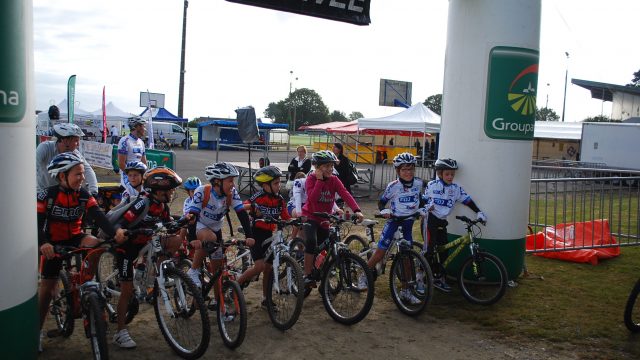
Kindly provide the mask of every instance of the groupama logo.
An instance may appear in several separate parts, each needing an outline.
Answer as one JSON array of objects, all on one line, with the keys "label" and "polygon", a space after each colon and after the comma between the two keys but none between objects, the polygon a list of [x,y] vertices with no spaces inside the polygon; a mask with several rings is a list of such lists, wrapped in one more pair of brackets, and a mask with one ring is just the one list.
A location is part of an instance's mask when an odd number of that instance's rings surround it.
[{"label": "groupama logo", "polygon": [[530,115],[535,113],[536,109],[536,89],[532,87],[532,82],[531,77],[537,77],[538,69],[538,64],[529,66],[520,72],[513,80],[510,85],[507,97],[511,107],[515,111],[523,115]]}]

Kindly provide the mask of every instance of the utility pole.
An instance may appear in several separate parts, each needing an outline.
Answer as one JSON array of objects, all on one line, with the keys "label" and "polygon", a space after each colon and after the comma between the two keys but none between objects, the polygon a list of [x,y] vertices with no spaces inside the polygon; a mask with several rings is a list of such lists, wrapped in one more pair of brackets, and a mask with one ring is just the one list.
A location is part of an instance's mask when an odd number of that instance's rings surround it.
[{"label": "utility pole", "polygon": [[568,71],[568,65],[569,53],[567,52],[565,52],[566,57],[567,61],[565,75],[565,84],[564,91],[563,104],[562,117],[561,121],[564,122],[565,118],[565,114],[566,94],[567,89]]},{"label": "utility pole", "polygon": [[178,117],[183,118],[184,88],[185,64],[186,33],[188,0],[184,0],[183,24],[182,33],[181,61],[180,66],[179,94],[178,105]]}]

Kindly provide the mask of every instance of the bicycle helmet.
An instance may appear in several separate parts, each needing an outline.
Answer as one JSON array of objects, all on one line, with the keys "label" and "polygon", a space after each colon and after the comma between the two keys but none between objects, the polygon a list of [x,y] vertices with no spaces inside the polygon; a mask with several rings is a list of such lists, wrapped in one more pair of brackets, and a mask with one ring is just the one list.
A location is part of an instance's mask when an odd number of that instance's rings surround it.
[{"label": "bicycle helmet", "polygon": [[129,118],[128,123],[128,125],[130,129],[134,129],[137,125],[146,125],[146,120],[140,117],[132,117],[134,118]]},{"label": "bicycle helmet", "polygon": [[407,152],[396,155],[393,160],[393,164],[396,169],[405,164],[411,165],[415,165],[417,164],[417,160],[415,156],[409,153],[408,154]]},{"label": "bicycle helmet", "polygon": [[336,163],[336,165],[339,161],[335,154],[331,151],[327,150],[322,150],[312,154],[311,158],[313,166],[314,165],[320,165],[328,163]]},{"label": "bicycle helmet", "polygon": [[208,166],[205,169],[205,176],[208,181],[210,181],[213,179],[224,179],[228,177],[235,177],[239,176],[239,172],[232,164],[225,162],[218,162]]},{"label": "bicycle helmet", "polygon": [[457,170],[458,166],[456,160],[450,159],[437,159],[435,163],[435,169],[438,170]]},{"label": "bicycle helmet", "polygon": [[178,174],[174,171],[169,168],[162,166],[150,169],[146,172],[143,177],[144,188],[152,190],[168,190],[173,189],[177,187],[182,184],[182,180]]},{"label": "bicycle helmet", "polygon": [[273,166],[265,166],[260,169],[255,173],[254,178],[255,181],[260,184],[265,183],[269,183],[275,179],[280,179],[282,172],[277,167]]},{"label": "bicycle helmet", "polygon": [[52,135],[59,139],[69,137],[81,137],[85,135],[81,129],[77,125],[68,123],[63,123],[61,124],[57,124],[53,126]]},{"label": "bicycle helmet", "polygon": [[56,178],[59,173],[65,173],[75,166],[79,164],[83,164],[84,162],[78,155],[72,152],[66,152],[57,155],[53,158],[47,167],[47,169],[52,178]]},{"label": "bicycle helmet", "polygon": [[187,178],[183,185],[183,187],[187,190],[194,190],[201,186],[201,180],[197,177],[193,176],[188,178]]},{"label": "bicycle helmet", "polygon": [[137,170],[144,174],[148,169],[148,167],[143,163],[139,161],[130,161],[126,163],[125,169],[125,173],[126,173],[130,170]]}]

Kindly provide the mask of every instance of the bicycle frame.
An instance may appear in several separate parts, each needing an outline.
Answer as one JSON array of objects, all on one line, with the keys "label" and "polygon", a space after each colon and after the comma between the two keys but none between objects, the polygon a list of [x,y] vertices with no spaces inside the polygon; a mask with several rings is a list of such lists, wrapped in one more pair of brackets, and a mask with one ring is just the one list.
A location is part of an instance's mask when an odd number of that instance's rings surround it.
[{"label": "bicycle frame", "polygon": [[437,246],[434,249],[434,254],[438,262],[440,261],[439,253],[443,251],[455,248],[449,255],[445,262],[440,264],[445,268],[457,257],[464,248],[468,245],[472,256],[475,256],[478,248],[478,244],[476,243],[471,230],[471,227],[467,226],[467,234],[464,235],[446,244]]}]

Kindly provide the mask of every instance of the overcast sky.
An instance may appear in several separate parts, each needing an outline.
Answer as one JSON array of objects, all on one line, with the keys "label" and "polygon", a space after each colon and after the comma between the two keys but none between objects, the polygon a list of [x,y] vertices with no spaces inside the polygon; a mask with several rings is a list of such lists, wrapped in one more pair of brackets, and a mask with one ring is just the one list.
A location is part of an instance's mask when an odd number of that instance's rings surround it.
[{"label": "overcast sky", "polygon": [[[413,82],[413,103],[424,101],[428,96],[442,92],[447,26],[448,0],[371,0],[371,26],[359,26],[232,3],[221,0],[190,0],[188,11],[184,116],[190,119],[201,116],[234,117],[236,107],[253,105],[259,118],[269,103],[284,99],[288,94],[291,81],[294,89],[305,87],[317,91],[330,111],[338,110],[348,114],[357,110],[368,117],[389,115],[401,109],[378,106],[379,83],[381,78]],[[147,91],[166,94],[165,108],[177,115],[183,0],[112,0],[106,1],[34,0],[34,18],[35,70],[37,109],[44,110],[66,98],[66,83],[70,75],[77,74],[76,98],[77,106],[90,112],[101,107],[102,86],[106,86],[107,101],[112,101],[124,111],[139,113],[139,92]],[[633,72],[640,70],[640,49],[637,45],[637,17],[640,12],[640,0],[543,0],[537,106],[544,107],[546,103],[560,115],[562,111],[565,71],[569,67],[569,77],[623,85],[631,81]],[[589,116],[601,115],[601,102],[590,98],[590,92],[568,81],[565,121],[580,121]],[[611,103],[605,103],[604,114],[610,115]]]}]

